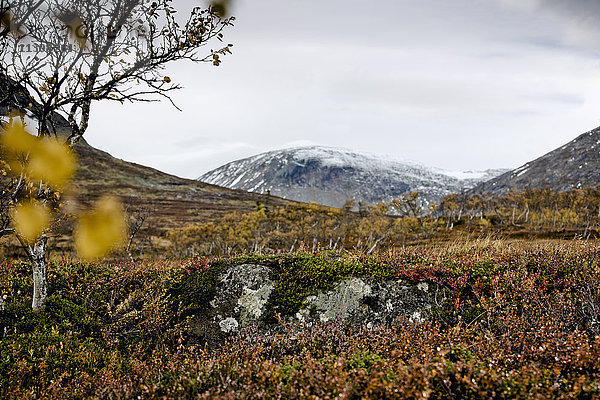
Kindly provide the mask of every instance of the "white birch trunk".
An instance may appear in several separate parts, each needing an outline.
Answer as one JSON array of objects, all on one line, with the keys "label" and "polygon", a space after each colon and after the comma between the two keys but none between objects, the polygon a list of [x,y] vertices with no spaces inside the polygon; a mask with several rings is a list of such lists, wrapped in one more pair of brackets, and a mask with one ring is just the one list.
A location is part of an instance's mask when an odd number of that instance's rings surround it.
[{"label": "white birch trunk", "polygon": [[29,252],[32,265],[34,286],[33,293],[32,309],[37,310],[44,306],[46,301],[47,293],[46,266],[46,253],[47,237],[42,234],[35,242],[33,248],[30,247]]},{"label": "white birch trunk", "polygon": [[[0,294],[0,313],[2,313],[5,309],[5,305],[4,300],[1,293]],[[0,339],[4,338],[6,335],[8,327],[5,326],[0,332]]]}]

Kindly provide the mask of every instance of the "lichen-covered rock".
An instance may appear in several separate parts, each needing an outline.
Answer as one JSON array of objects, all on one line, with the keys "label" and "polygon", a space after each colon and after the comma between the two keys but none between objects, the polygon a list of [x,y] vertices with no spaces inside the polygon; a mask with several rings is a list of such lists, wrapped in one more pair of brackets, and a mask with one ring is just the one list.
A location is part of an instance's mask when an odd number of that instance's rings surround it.
[{"label": "lichen-covered rock", "polygon": [[239,325],[238,321],[235,318],[229,317],[219,322],[219,325],[222,331],[226,333],[232,332],[237,330]]},{"label": "lichen-covered rock", "polygon": [[314,320],[327,321],[331,319],[341,319],[350,323],[370,327],[375,325],[390,324],[401,316],[413,322],[422,322],[430,309],[434,306],[435,300],[426,281],[415,285],[400,281],[391,280],[378,282],[361,278],[350,278],[342,281],[331,290],[306,298],[305,308],[296,314],[296,318],[303,322]]},{"label": "lichen-covered rock", "polygon": [[199,340],[207,342],[215,342],[254,323],[260,323],[267,302],[274,286],[269,277],[270,272],[269,268],[261,265],[243,264],[231,267],[222,273],[219,277],[215,295],[202,315],[197,316],[192,332]]},{"label": "lichen-covered rock", "polygon": [[320,321],[326,321],[337,318],[347,319],[351,315],[358,309],[364,306],[363,299],[371,294],[371,287],[360,278],[350,278],[344,280],[336,285],[332,290],[325,292],[320,292],[315,296],[306,299],[307,303],[306,308],[312,312],[316,312]]},{"label": "lichen-covered rock", "polygon": [[[338,282],[328,290],[315,291],[304,298],[303,305],[294,315],[282,316],[283,320],[287,322],[299,323],[304,326],[310,326],[317,322],[325,322],[336,319],[358,326],[371,327],[378,325],[389,325],[398,321],[419,323],[425,320],[430,309],[436,305],[437,287],[426,282],[412,283],[394,280],[379,281],[371,278],[359,277],[349,277]],[[218,278],[214,297],[201,315],[197,316],[193,332],[198,339],[206,343],[215,343],[250,326],[256,326],[263,333],[267,334],[278,329],[278,325],[268,321],[264,312],[270,307],[276,307],[277,296],[271,296],[278,285],[270,268],[262,265],[244,264],[227,268]]]},{"label": "lichen-covered rock", "polygon": [[274,287],[272,282],[269,277],[270,272],[269,268],[260,265],[246,264],[233,267],[222,274],[219,279],[220,284],[217,290],[215,297],[210,303],[212,307],[218,311],[218,315],[222,315],[238,319],[240,327],[245,327],[254,322],[258,321],[263,314],[265,306]]}]

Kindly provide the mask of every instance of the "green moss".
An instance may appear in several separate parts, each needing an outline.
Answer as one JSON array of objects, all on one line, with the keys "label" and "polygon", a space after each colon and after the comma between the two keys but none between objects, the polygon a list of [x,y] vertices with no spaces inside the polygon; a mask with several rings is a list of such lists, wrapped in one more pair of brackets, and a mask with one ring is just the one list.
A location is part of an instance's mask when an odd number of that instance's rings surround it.
[{"label": "green moss", "polygon": [[28,303],[7,303],[6,309],[1,318],[1,324],[8,327],[8,333],[30,333],[51,328],[57,330],[62,334],[67,333],[84,337],[93,337],[98,335],[100,326],[96,318],[84,305],[75,303],[58,295],[52,295],[47,298],[45,307],[38,311],[33,311]]},{"label": "green moss", "polygon": [[279,370],[279,374],[281,382],[284,387],[288,387],[291,382],[291,378],[297,373],[302,370],[302,363],[298,362],[285,362],[280,365]]},{"label": "green moss", "polygon": [[216,264],[206,269],[202,269],[185,273],[181,276],[180,280],[171,287],[168,292],[173,309],[178,309],[183,317],[201,312],[206,309],[207,305],[214,297],[218,283],[218,277],[226,268],[226,264]]},{"label": "green moss", "polygon": [[360,369],[369,370],[378,362],[382,361],[383,359],[380,355],[369,350],[365,349],[355,354],[346,364],[348,369],[353,370]]}]

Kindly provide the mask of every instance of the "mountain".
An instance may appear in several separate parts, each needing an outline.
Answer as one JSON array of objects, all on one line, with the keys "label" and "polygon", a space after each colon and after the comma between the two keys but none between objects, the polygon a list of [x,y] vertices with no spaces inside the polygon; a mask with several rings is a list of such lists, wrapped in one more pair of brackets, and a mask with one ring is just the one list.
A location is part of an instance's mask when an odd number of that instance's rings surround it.
[{"label": "mountain", "polygon": [[349,199],[366,204],[372,204],[384,201],[389,201],[411,191],[418,191],[428,203],[437,202],[445,195],[465,189],[471,188],[481,181],[504,171],[492,171],[457,173],[451,173],[423,166],[419,164],[383,158],[375,155],[328,147],[311,146],[272,151],[229,163],[201,176],[200,181],[230,188],[246,190],[250,192],[267,193],[295,201],[312,202],[340,208]]},{"label": "mountain", "polygon": [[552,189],[556,191],[566,191],[572,189],[600,185],[600,127],[581,135],[563,146],[517,168],[476,186],[472,191],[479,192],[488,192],[498,194],[505,194],[512,188],[519,190],[527,188]]}]

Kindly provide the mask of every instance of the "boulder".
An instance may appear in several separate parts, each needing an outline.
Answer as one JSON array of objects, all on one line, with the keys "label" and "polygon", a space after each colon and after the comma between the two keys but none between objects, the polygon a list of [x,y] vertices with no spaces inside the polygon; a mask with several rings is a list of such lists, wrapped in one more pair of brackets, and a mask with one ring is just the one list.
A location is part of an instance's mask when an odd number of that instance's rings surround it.
[{"label": "boulder", "polygon": [[[421,323],[441,299],[437,299],[439,288],[427,282],[412,283],[400,280],[377,280],[361,276],[342,279],[327,290],[319,290],[305,297],[302,305],[295,315],[282,316],[281,321],[300,327],[310,327],[317,323],[325,323],[332,320],[340,320],[346,323],[369,328],[397,323]],[[193,326],[193,334],[198,341],[211,344],[222,341],[250,327],[256,328],[265,335],[277,331],[281,324],[267,321],[266,311],[273,301],[271,295],[277,289],[277,281],[272,279],[274,275],[268,266],[252,264],[243,264],[228,268],[219,277],[214,297],[202,314],[197,316]]]}]

